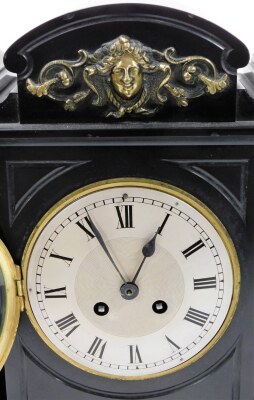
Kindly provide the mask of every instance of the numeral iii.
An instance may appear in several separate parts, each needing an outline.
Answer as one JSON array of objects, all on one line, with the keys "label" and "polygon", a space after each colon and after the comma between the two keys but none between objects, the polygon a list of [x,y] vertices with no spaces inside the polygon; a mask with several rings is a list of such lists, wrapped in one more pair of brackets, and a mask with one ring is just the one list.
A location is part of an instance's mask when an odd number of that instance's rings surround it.
[{"label": "numeral iii", "polygon": [[216,277],[214,276],[215,277],[211,277],[196,279],[194,279],[194,290],[206,289],[215,288],[216,288]]}]

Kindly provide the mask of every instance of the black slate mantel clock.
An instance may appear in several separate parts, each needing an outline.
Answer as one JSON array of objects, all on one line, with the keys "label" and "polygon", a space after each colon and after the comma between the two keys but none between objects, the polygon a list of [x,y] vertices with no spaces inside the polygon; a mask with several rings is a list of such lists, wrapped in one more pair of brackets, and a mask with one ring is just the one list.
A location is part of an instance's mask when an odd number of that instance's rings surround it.
[{"label": "black slate mantel clock", "polygon": [[62,16],[35,29],[17,41],[5,54],[5,67],[17,74],[18,94],[11,94],[0,106],[0,367],[4,366],[7,400],[100,399],[249,400],[253,398],[254,355],[253,296],[254,182],[254,104],[244,90],[237,89],[237,69],[245,66],[249,59],[248,50],[239,40],[215,25],[187,13],[151,5],[126,4],[97,7]]}]

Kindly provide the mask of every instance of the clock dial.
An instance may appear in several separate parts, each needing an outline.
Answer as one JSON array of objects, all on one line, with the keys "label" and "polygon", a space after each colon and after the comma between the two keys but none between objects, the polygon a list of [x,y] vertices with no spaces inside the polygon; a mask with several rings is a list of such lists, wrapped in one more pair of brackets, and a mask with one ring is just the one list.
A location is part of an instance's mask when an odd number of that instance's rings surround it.
[{"label": "clock dial", "polygon": [[24,254],[23,265],[25,276],[27,310],[32,322],[41,336],[52,349],[68,361],[91,372],[116,378],[141,379],[175,371],[196,360],[207,352],[224,333],[234,313],[239,293],[239,266],[233,245],[226,231],[211,211],[196,199],[176,188],[159,182],[139,179],[122,179],[98,183],[84,188],[63,199],[47,213],[31,236]]}]

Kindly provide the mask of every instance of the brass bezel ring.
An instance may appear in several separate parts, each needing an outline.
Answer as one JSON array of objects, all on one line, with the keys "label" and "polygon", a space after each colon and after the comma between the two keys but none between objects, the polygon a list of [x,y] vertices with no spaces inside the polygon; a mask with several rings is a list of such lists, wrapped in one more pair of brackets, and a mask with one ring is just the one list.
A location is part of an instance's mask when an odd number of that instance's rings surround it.
[{"label": "brass bezel ring", "polygon": [[20,303],[17,294],[15,265],[11,257],[9,252],[3,242],[0,239],[0,269],[1,269],[4,281],[6,297],[6,310],[3,324],[2,333],[0,336],[0,370],[1,370],[11,350],[16,334],[18,326],[20,315]]}]

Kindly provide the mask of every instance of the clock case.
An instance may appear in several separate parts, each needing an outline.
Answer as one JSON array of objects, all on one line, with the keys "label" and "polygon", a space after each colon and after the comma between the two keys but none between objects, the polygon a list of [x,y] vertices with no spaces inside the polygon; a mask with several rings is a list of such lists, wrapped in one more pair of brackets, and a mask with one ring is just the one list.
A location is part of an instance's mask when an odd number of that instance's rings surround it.
[{"label": "clock case", "polygon": [[[24,311],[18,325],[18,316],[22,306],[22,278],[3,243],[0,249],[0,263],[4,276],[4,282],[13,288],[4,292],[13,297],[6,303],[6,318],[3,326],[12,343],[17,323],[18,333],[5,366],[7,399],[51,399],[55,398],[79,400],[84,399],[140,399],[157,398],[173,400],[201,399],[246,400],[253,395],[253,291],[253,251],[254,215],[252,206],[254,193],[253,103],[244,90],[237,90],[236,79],[237,69],[248,63],[248,50],[240,41],[222,29],[193,15],[175,10],[155,6],[126,4],[93,8],[65,15],[40,26],[17,41],[5,54],[5,66],[18,75],[18,94],[11,94],[0,107],[0,235],[17,265],[21,264],[22,255],[29,236],[40,219],[52,205],[74,190],[94,182],[112,178],[129,177],[148,178],[170,183],[195,196],[210,208],[224,224],[235,245],[241,266],[241,293],[236,313],[226,332],[216,345],[200,360],[178,372],[157,378],[140,381],[115,381],[87,373],[67,363],[49,349],[36,333]],[[229,76],[230,84],[226,90],[213,96],[204,96],[190,101],[189,107],[179,108],[170,100],[153,116],[126,115],[119,119],[105,117],[104,110],[89,103],[80,105],[73,113],[66,112],[61,105],[47,98],[37,98],[27,92],[26,83],[28,78],[36,80],[41,69],[48,62],[55,59],[73,59],[79,48],[87,48],[90,52],[121,35],[127,35],[161,51],[173,45],[181,55],[199,54],[212,60],[218,69]],[[7,357],[7,351],[12,345],[4,343],[3,363]],[[7,311],[8,306],[17,305],[16,311]],[[0,346],[7,336],[1,334]]]}]

